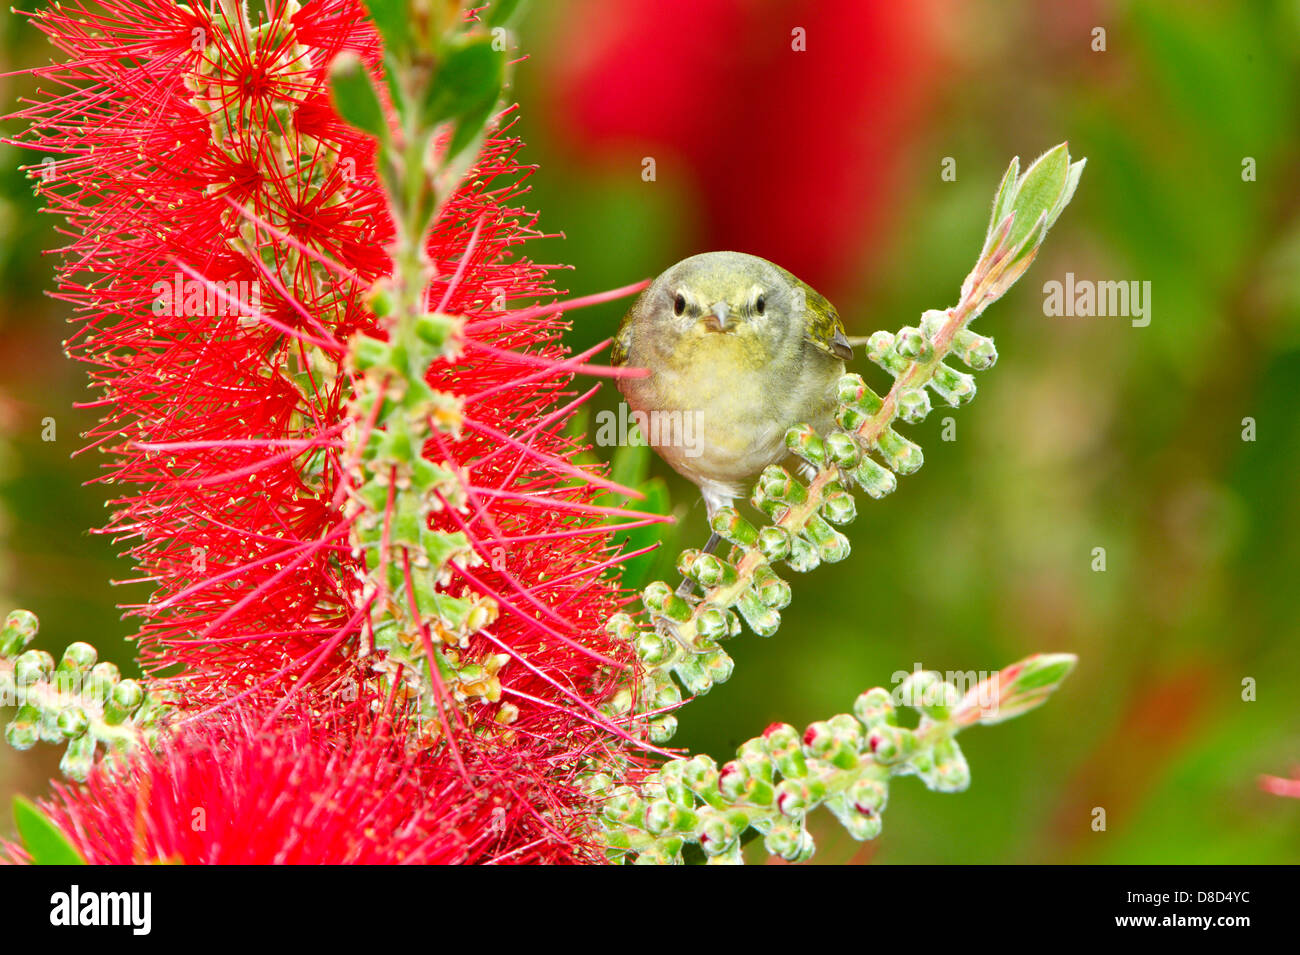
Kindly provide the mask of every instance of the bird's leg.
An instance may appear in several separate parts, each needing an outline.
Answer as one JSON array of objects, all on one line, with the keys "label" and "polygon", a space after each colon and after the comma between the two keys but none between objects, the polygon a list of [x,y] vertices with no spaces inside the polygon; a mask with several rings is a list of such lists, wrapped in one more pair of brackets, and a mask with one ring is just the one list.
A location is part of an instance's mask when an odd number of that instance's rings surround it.
[{"label": "bird's leg", "polygon": [[[700,554],[712,554],[721,540],[720,535],[712,530],[714,516],[720,508],[730,506],[735,498],[730,494],[706,483],[701,489],[711,533]],[[695,591],[695,581],[688,577],[684,577],[676,592],[679,597],[688,597]]]}]

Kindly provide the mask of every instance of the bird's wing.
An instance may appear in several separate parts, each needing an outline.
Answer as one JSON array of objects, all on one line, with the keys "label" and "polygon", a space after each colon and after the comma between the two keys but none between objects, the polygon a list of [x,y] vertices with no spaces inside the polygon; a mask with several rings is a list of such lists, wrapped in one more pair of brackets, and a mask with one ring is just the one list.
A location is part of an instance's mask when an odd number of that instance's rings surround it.
[{"label": "bird's wing", "polygon": [[844,361],[851,361],[855,355],[846,334],[843,324],[834,306],[822,295],[800,280],[795,278],[796,287],[804,290],[807,317],[805,328],[805,339],[825,353]]},{"label": "bird's wing", "polygon": [[618,367],[626,365],[631,345],[632,331],[632,322],[630,313],[624,319],[621,326],[614,339],[610,356],[611,365]]}]

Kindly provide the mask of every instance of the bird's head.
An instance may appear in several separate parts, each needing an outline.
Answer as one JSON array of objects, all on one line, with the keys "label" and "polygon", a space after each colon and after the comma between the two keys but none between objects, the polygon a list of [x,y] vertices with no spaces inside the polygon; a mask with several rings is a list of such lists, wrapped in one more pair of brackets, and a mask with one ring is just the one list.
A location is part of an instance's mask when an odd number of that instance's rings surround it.
[{"label": "bird's head", "polygon": [[738,333],[773,339],[783,338],[802,308],[802,303],[796,301],[795,285],[773,264],[755,256],[733,252],[710,252],[687,258],[662,274],[644,293],[646,307],[658,319],[681,334],[700,331],[723,334]]}]

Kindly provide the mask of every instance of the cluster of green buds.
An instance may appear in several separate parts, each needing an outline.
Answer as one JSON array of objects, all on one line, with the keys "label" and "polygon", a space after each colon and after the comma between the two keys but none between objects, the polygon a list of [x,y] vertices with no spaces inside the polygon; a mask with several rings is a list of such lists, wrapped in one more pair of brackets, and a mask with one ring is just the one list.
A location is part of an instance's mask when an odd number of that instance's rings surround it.
[{"label": "cluster of green buds", "polygon": [[[476,155],[507,78],[502,33],[516,3],[497,3],[472,20],[459,3],[422,4],[401,0],[368,0],[367,6],[384,40],[384,76],[396,123],[390,123],[369,70],[354,56],[340,56],[330,67],[332,101],[348,123],[377,139],[376,162],[395,224],[392,276],[372,287],[368,299],[383,336],[355,335],[348,350],[355,388],[348,419],[357,424],[347,436],[352,547],[365,564],[360,583],[369,618],[360,654],[373,657],[373,668],[399,687],[432,727],[445,703],[498,702],[502,693],[497,673],[509,658],[501,653],[474,660],[464,655],[472,635],[495,622],[499,608],[489,597],[448,593],[452,564],[467,567],[481,563],[464,532],[433,528],[432,512],[465,506],[464,479],[455,469],[425,459],[425,445],[437,435],[458,436],[462,422],[461,398],[428,385],[430,366],[460,354],[462,318],[426,309],[425,292],[435,272],[424,251],[430,229]],[[507,722],[515,710],[503,705],[499,717]]]},{"label": "cluster of green buds", "polygon": [[923,464],[921,448],[894,430],[894,422],[919,423],[931,412],[931,394],[952,408],[972,400],[976,390],[973,376],[946,363],[952,357],[973,371],[991,368],[998,356],[992,340],[967,327],[992,302],[1003,295],[1033,260],[1047,231],[1072,197],[1085,161],[1071,163],[1065,143],[1042,155],[1023,175],[1014,159],[998,188],[984,247],[976,264],[964,282],[959,303],[950,309],[926,311],[917,326],[873,334],[866,345],[869,358],[893,378],[892,388],[882,396],[854,373],[839,381],[837,430],[823,436],[806,425],[789,429],[785,443],[808,479],[806,484],[778,465],[768,466],[755,484],[750,503],[771,522],[759,528],[732,508],[721,508],[713,517],[711,529],[731,546],[724,557],[685,550],[677,568],[703,592],[699,597],[684,596],[660,580],[643,589],[642,600],[654,627],[640,628],[630,615],[618,615],[609,622],[609,632],[632,643],[644,670],[641,695],[634,704],[627,692],[611,701],[611,712],[625,712],[634,705],[648,717],[649,735],[658,743],[670,738],[677,724],[669,710],[680,697],[668,675],[673,674],[686,692],[699,696],[730,677],[734,663],[719,642],[741,633],[741,619],[759,637],[776,634],[792,591],[776,567],[802,573],[849,556],[849,540],[837,529],[857,516],[853,487],[876,499],[894,491],[898,476],[913,473]]},{"label": "cluster of green buds", "polygon": [[[610,776],[598,775],[591,779],[610,860],[643,864],[679,864],[701,856],[710,864],[739,864],[749,835],[762,835],[766,852],[792,862],[808,860],[816,848],[807,827],[808,814],[824,804],[855,840],[869,840],[880,834],[892,776],[915,775],[933,792],[959,792],[970,783],[969,767],[954,736],[969,725],[1001,722],[1041,704],[1069,673],[1076,660],[1071,654],[1031,656],[963,692],[933,671],[910,674],[893,693],[879,687],[860,694],[851,712],[813,724],[801,735],[789,724],[777,723],[739,748],[736,758],[719,767],[708,755],[671,760],[636,785],[615,786]],[[916,727],[901,726],[896,706],[906,704],[921,713]]]},{"label": "cluster of green buds", "polygon": [[17,750],[27,750],[39,742],[67,745],[59,768],[71,779],[84,780],[95,763],[99,746],[110,755],[127,755],[139,745],[151,747],[157,742],[167,710],[166,701],[145,689],[134,679],[123,679],[113,662],[99,662],[94,646],[80,642],[68,645],[57,665],[51,655],[44,650],[26,649],[37,633],[38,620],[30,611],[16,610],[9,614],[0,633],[0,705],[16,705],[18,709],[6,728],[6,740]]}]

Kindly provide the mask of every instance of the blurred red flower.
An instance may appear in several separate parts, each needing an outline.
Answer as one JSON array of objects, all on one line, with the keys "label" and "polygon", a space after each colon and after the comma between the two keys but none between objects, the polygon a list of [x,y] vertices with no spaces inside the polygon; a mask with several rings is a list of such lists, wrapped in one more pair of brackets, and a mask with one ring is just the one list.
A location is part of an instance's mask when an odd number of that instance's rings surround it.
[{"label": "blurred red flower", "polygon": [[938,85],[941,61],[932,3],[879,0],[799,0],[774,4],[744,0],[699,0],[680,5],[683,15],[666,15],[661,0],[605,0],[574,9],[560,46],[551,119],[563,132],[557,139],[579,161],[596,155],[637,164],[642,156],[656,156],[657,178],[667,178],[679,162],[695,187],[703,247],[737,249],[773,259],[830,295],[853,279],[874,234],[880,232],[900,173],[899,162]]}]

